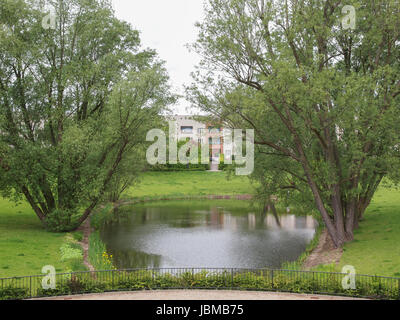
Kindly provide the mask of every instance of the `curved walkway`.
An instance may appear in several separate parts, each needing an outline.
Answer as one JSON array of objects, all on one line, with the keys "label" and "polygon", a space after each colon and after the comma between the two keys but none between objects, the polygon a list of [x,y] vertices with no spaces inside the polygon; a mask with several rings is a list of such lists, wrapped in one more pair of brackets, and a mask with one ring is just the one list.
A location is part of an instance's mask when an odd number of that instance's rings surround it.
[{"label": "curved walkway", "polygon": [[38,299],[34,300],[362,300],[354,298],[317,295],[303,294],[278,293],[272,292],[240,291],[196,290],[168,290],[160,291],[156,290],[154,291],[119,292],[96,294],[80,295],[59,297]]}]

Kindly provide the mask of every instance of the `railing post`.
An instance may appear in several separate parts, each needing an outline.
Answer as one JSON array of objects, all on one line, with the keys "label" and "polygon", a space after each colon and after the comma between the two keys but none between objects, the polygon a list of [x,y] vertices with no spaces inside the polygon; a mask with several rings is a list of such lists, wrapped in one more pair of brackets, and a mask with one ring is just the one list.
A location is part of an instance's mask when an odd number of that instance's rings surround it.
[{"label": "railing post", "polygon": [[271,270],[271,284],[273,290],[274,287],[274,270]]},{"label": "railing post", "polygon": [[234,279],[233,272],[233,268],[231,268],[231,289],[233,289],[234,285]]},{"label": "railing post", "polygon": [[30,298],[32,298],[32,275],[30,278]]},{"label": "railing post", "polygon": [[398,279],[398,298],[400,301],[400,279]]}]

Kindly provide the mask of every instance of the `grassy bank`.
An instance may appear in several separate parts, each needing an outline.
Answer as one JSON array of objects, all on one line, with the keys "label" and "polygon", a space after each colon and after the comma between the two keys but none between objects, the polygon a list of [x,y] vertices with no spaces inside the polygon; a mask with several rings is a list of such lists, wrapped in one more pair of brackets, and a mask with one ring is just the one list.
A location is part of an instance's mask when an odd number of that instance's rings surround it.
[{"label": "grassy bank", "polygon": [[393,276],[400,277],[400,191],[382,188],[377,193],[366,213],[365,220],[361,222],[360,227],[355,233],[355,240],[345,245],[343,254],[339,268],[340,269],[345,265],[353,265],[356,269],[357,273],[375,275]]},{"label": "grassy bank", "polygon": [[339,264],[319,265],[312,270],[331,272],[341,272],[342,268],[347,265],[354,266],[358,274],[374,275],[394,277],[400,277],[400,233],[397,231],[400,230],[400,190],[388,189],[381,187],[376,194],[365,215],[365,219],[360,224],[359,228],[354,233],[355,240],[346,244],[343,249],[343,254]]},{"label": "grassy bank", "polygon": [[139,184],[129,189],[123,196],[123,198],[135,198],[160,196],[205,195],[224,195],[247,194],[251,194],[253,190],[248,178],[243,176],[233,176],[228,181],[226,172],[211,172],[206,171],[202,172],[148,172],[143,175]]},{"label": "grassy bank", "polygon": [[[66,272],[71,268],[67,261],[61,261],[61,254],[60,249],[66,241],[66,235],[46,232],[38,219],[27,204],[17,206],[6,200],[0,198],[0,277],[4,277],[40,274],[43,266],[52,265],[56,267],[57,272]],[[377,275],[400,276],[400,220],[400,191],[381,188],[367,211],[365,219],[355,234],[355,241],[345,245],[344,253],[340,266],[325,271],[340,271],[343,265],[354,265],[358,273]],[[226,174],[222,172],[150,172],[143,175],[141,183],[130,189],[124,194],[124,198],[136,198],[166,196],[175,197],[197,195],[224,195],[249,194],[253,192],[253,188],[246,177],[234,177],[230,180],[226,180]]]},{"label": "grassy bank", "polygon": [[[82,265],[74,259],[70,261],[64,258],[60,248],[71,242],[70,237],[65,234],[50,233],[44,230],[41,223],[28,204],[24,203],[18,206],[7,200],[0,198],[0,278],[7,277],[41,274],[42,267],[46,265],[53,265],[57,272],[68,272],[73,268],[82,269]],[[163,195],[168,196],[218,194],[222,195],[251,193],[251,186],[246,177],[234,177],[230,180],[226,180],[226,174],[221,172],[150,172],[144,174],[140,184],[127,191],[124,197],[155,197]],[[72,253],[71,249],[66,252]]]},{"label": "grassy bank", "polygon": [[89,243],[89,260],[90,262],[96,270],[110,270],[115,269],[112,263],[112,255],[108,254],[105,244],[101,240],[100,236],[99,231],[95,231],[90,234]]},{"label": "grassy bank", "polygon": [[60,258],[60,247],[64,244],[66,235],[60,234],[50,233],[44,230],[40,221],[27,204],[22,204],[18,206],[4,199],[0,198],[0,277],[22,276],[24,275],[41,274],[42,267],[46,265],[53,265],[58,273],[68,270],[67,262],[62,262]]}]

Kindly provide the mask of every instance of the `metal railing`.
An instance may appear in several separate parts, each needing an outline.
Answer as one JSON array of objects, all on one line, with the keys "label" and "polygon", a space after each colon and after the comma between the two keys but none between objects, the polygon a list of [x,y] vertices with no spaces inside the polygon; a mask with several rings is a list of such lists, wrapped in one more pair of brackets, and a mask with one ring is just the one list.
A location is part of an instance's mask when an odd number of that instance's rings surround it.
[{"label": "metal railing", "polygon": [[53,289],[43,289],[43,283],[46,275],[5,278],[0,279],[0,300],[15,300],[53,296],[120,291],[125,291],[171,289],[202,289],[276,291],[281,292],[337,295],[378,299],[387,299],[400,300],[400,278],[385,277],[381,276],[355,275],[355,289],[345,289],[343,282],[349,274],[309,271],[262,269],[220,268],[158,268],[156,269],[133,269],[77,272],[55,274],[53,279],[55,285]]}]

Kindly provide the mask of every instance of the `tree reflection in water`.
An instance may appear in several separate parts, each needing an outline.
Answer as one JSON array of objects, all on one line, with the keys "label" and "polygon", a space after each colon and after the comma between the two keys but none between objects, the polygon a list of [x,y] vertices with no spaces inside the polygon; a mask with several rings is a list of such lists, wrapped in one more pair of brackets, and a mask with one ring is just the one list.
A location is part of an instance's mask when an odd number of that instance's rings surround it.
[{"label": "tree reflection in water", "polygon": [[274,210],[257,210],[244,201],[222,200],[213,201],[177,201],[157,203],[121,208],[112,221],[104,226],[101,231],[102,240],[106,243],[107,250],[113,254],[114,265],[118,268],[131,268],[190,267],[241,267],[245,268],[278,267],[285,261],[295,261],[305,248],[314,235],[316,225],[313,217],[281,214]]}]

